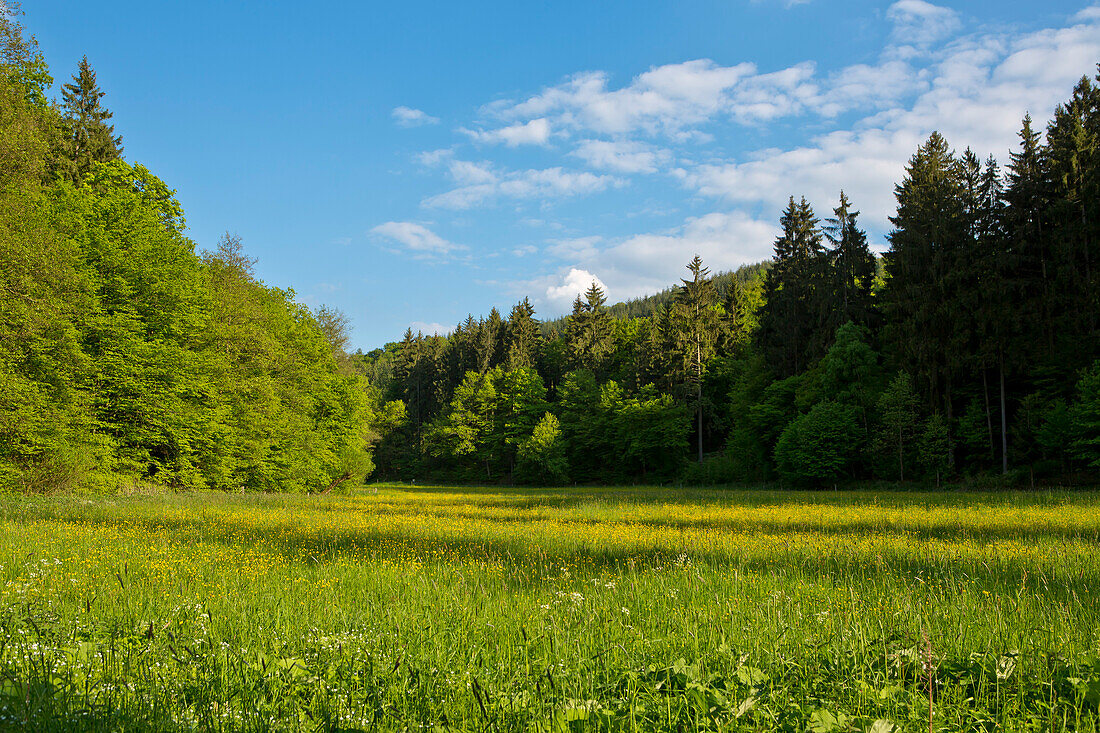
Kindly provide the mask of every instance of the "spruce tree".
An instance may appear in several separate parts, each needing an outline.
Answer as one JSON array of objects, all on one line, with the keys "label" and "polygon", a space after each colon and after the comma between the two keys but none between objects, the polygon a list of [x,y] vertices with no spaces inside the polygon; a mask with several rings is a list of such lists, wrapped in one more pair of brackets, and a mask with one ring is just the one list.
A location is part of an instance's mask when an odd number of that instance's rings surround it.
[{"label": "spruce tree", "polygon": [[713,354],[719,333],[720,317],[717,307],[718,295],[713,283],[709,276],[709,269],[705,268],[700,257],[696,255],[687,266],[692,278],[681,280],[682,285],[676,292],[673,310],[676,336],[676,351],[679,357],[679,368],[684,386],[694,394],[697,429],[697,450],[699,463],[703,461],[703,398],[702,385],[707,362]]},{"label": "spruce tree", "polygon": [[579,295],[574,301],[572,314],[568,322],[567,333],[568,345],[573,367],[589,369],[599,376],[604,370],[613,349],[611,316],[606,306],[606,296],[601,288],[594,281],[585,293],[583,301]]},{"label": "spruce tree", "polygon": [[765,301],[760,314],[759,340],[762,351],[778,377],[784,378],[801,372],[816,358],[823,354],[828,345],[828,326],[826,322],[829,304],[827,284],[828,263],[821,243],[822,236],[814,212],[803,197],[797,205],[792,196],[781,218],[782,233],[775,242],[773,264],[765,279]]},{"label": "spruce tree", "polygon": [[120,158],[122,150],[122,137],[114,135],[114,127],[107,122],[113,114],[100,103],[105,93],[98,88],[95,73],[85,56],[81,61],[72,82],[64,85],[62,89],[62,104],[64,131],[62,151],[67,163],[64,173],[75,182],[79,182],[95,163],[107,162]]},{"label": "spruce tree", "polygon": [[1049,366],[1057,375],[1064,393],[1075,375],[1100,353],[1100,309],[1094,306],[1100,299],[1100,87],[1084,76],[1075,87],[1072,99],[1058,107],[1048,128],[1044,162],[1050,187],[1048,222],[1054,262],[1052,296],[1055,300],[1055,350],[1059,362]]},{"label": "spruce tree", "polygon": [[534,308],[526,297],[512,308],[507,324],[507,354],[506,361],[508,369],[527,368],[533,368],[536,362],[538,354],[538,346],[541,339],[538,321],[534,317]]},{"label": "spruce tree", "polygon": [[873,307],[872,288],[876,272],[876,261],[867,244],[866,234],[858,226],[856,222],[859,212],[853,210],[845,193],[841,190],[839,204],[833,210],[834,216],[826,221],[824,232],[832,247],[829,253],[834,281],[835,301],[831,310],[832,314],[831,324],[834,329],[850,321],[862,326],[872,326]]},{"label": "spruce tree", "polygon": [[1006,355],[1011,363],[1021,363],[1026,359],[1025,352],[1034,357],[1051,356],[1054,348],[1052,296],[1053,292],[1053,268],[1046,222],[1049,187],[1047,183],[1040,133],[1034,130],[1030,116],[1026,114],[1020,132],[1020,149],[1011,153],[1004,196],[1006,203],[1006,236],[1014,256],[1020,284],[1020,299],[1015,308],[1019,321],[1017,331],[1022,338],[1017,341],[1018,347]]},{"label": "spruce tree", "polygon": [[949,425],[952,421],[953,379],[958,373],[963,358],[958,349],[956,326],[963,304],[959,297],[959,283],[951,278],[952,269],[972,250],[961,166],[945,139],[935,131],[910,159],[905,179],[894,188],[899,207],[891,220],[895,228],[888,236],[890,247],[884,258],[888,275],[881,297],[886,324],[886,339],[899,366],[912,370],[920,390],[932,405],[941,405]]}]

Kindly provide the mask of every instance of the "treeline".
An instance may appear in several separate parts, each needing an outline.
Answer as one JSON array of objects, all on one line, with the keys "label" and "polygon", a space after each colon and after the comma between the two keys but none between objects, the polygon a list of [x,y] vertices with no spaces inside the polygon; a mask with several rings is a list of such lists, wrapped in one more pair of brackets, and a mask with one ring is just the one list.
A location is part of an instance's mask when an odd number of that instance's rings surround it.
[{"label": "treeline", "polygon": [[368,390],[344,353],[346,321],[336,312],[325,308],[313,313],[294,300],[294,292],[270,287],[258,280],[237,239],[228,235],[213,252],[198,253],[185,235],[183,212],[171,189],[142,165],[126,162],[92,69],[85,58],[57,103],[46,100],[53,81],[32,37],[26,37],[14,16],[0,4],[0,489],[40,492],[115,481],[121,476],[181,487],[264,490],[323,490],[346,478],[360,478],[370,470]]},{"label": "treeline", "polygon": [[861,479],[926,480],[1001,474],[1019,482],[1047,478],[1096,480],[1100,456],[1100,90],[1084,76],[1041,135],[1025,116],[1018,146],[1004,172],[992,157],[983,162],[969,149],[957,155],[937,132],[916,151],[895,191],[898,205],[886,255],[879,261],[870,251],[852,202],[842,193],[830,216],[821,221],[805,199],[788,201],[771,263],[714,278],[696,257],[681,285],[658,297],[609,308],[598,286],[576,299],[571,315],[549,327],[538,322],[526,298],[506,318],[494,309],[486,319],[469,318],[447,337],[406,333],[403,341],[354,358],[387,400],[378,410],[376,464],[385,477],[477,480],[602,481],[677,477],[697,481],[783,481],[789,485],[820,486]]}]

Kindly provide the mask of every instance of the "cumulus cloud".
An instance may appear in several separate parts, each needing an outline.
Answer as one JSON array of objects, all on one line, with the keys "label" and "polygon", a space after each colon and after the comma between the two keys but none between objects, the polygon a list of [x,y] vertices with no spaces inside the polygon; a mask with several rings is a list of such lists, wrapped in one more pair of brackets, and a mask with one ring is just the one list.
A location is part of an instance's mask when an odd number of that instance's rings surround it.
[{"label": "cumulus cloud", "polygon": [[608,288],[597,276],[585,270],[572,268],[555,283],[551,283],[545,288],[544,297],[540,300],[552,309],[556,313],[566,312],[570,309],[573,302],[578,296],[582,296],[594,283],[606,293]]},{"label": "cumulus cloud", "polygon": [[[609,75],[600,71],[579,73],[566,81],[519,102],[496,102],[482,109],[486,115],[506,120],[524,120],[496,130],[468,133],[478,140],[507,142],[506,136],[527,135],[527,126],[537,122],[561,131],[561,135],[583,133],[614,137],[614,141],[582,139],[574,152],[595,166],[625,172],[651,172],[659,163],[660,149],[641,150],[634,135],[663,135],[676,144],[709,142],[711,135],[699,127],[725,119],[744,126],[757,126],[785,117],[813,114],[828,118],[853,109],[873,110],[887,107],[924,86],[922,74],[909,66],[905,59],[890,57],[877,64],[857,64],[823,76],[818,75],[815,64],[809,61],[761,74],[751,62],[724,67],[706,58],[654,67],[620,88],[611,88]],[[924,30],[917,34],[926,38],[932,31]],[[912,16],[897,12],[899,20]],[[910,4],[922,0],[901,0]]]},{"label": "cumulus cloud", "polygon": [[402,106],[398,106],[392,110],[392,116],[398,125],[404,127],[415,127],[419,126],[437,124],[440,120],[436,117],[431,116],[421,110]]},{"label": "cumulus cloud", "polygon": [[992,154],[1004,161],[1017,142],[1017,133],[1025,111],[1041,121],[1071,92],[1074,82],[1100,58],[1100,36],[1094,23],[1084,22],[1074,26],[1011,37],[996,35],[974,36],[956,40],[933,56],[923,88],[912,103],[867,116],[851,128],[822,134],[807,145],[786,149],[764,149],[732,161],[684,167],[675,172],[687,186],[697,192],[739,204],[766,204],[773,215],[791,195],[806,195],[820,212],[829,210],[842,186],[865,215],[865,222],[882,234],[890,228],[887,219],[894,209],[893,185],[902,178],[906,161],[933,130],[938,130],[959,150],[969,146],[981,156]]},{"label": "cumulus cloud", "polygon": [[596,236],[552,241],[546,251],[565,264],[558,272],[516,284],[516,294],[537,293],[536,306],[549,317],[568,312],[573,299],[595,280],[605,291],[612,302],[651,294],[666,288],[685,273],[684,267],[697,253],[714,272],[734,269],[742,264],[757,262],[770,256],[778,230],[775,224],[756,220],[744,212],[733,211],[726,213],[713,213],[689,219],[679,226],[659,233],[645,233],[610,241]]},{"label": "cumulus cloud", "polygon": [[429,323],[421,321],[414,321],[407,325],[414,333],[420,333],[424,335],[439,335],[443,336],[449,334],[456,329],[454,326],[449,326],[435,322]]},{"label": "cumulus cloud", "polygon": [[447,241],[423,225],[418,223],[405,221],[390,221],[371,228],[371,233],[399,245],[405,250],[421,257],[439,257],[449,255],[466,247]]},{"label": "cumulus cloud", "polygon": [[702,122],[719,111],[724,104],[724,93],[734,88],[741,80],[755,72],[754,64],[745,63],[730,67],[720,66],[709,60],[703,59],[656,67],[636,77],[628,86],[618,89],[609,89],[609,76],[603,72],[586,72],[575,75],[562,84],[545,89],[540,93],[518,103],[496,103],[485,108],[485,113],[507,119],[545,118],[551,115],[558,126],[577,129],[588,129],[603,133],[624,133],[640,129],[650,131],[674,131]]},{"label": "cumulus cloud", "polygon": [[502,143],[510,147],[527,144],[544,145],[550,140],[551,128],[547,118],[536,118],[523,123],[518,123],[497,129],[487,130],[461,130],[476,141],[486,143]]},{"label": "cumulus cloud", "polygon": [[667,150],[651,146],[641,142],[625,140],[615,141],[589,139],[581,141],[571,155],[584,159],[590,167],[627,174],[657,172],[660,166],[667,165],[672,159],[671,153]]},{"label": "cumulus cloud", "polygon": [[895,39],[904,43],[919,46],[927,46],[953,35],[961,26],[961,22],[956,12],[951,9],[934,5],[924,0],[898,0],[889,7],[886,14],[887,19],[894,25],[893,35]]},{"label": "cumulus cloud", "polygon": [[514,171],[498,171],[486,164],[474,164],[467,161],[453,160],[449,167],[451,177],[458,186],[444,193],[427,198],[423,202],[424,206],[460,210],[501,199],[559,198],[592,193],[604,190],[611,186],[623,185],[624,181],[613,176],[564,170],[560,167]]}]

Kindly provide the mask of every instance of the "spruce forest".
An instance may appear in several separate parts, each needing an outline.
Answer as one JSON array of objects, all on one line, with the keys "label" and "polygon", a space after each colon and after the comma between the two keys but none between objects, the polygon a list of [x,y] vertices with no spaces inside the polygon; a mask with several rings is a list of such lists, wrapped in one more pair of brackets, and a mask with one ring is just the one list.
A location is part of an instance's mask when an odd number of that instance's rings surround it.
[{"label": "spruce forest", "polygon": [[371,479],[505,483],[770,483],[813,489],[866,480],[1024,484],[1095,480],[1100,467],[1100,87],[1086,74],[1046,124],[1023,118],[1017,148],[1006,161],[983,160],[934,133],[914,153],[895,191],[897,206],[884,255],[870,251],[857,206],[839,189],[833,210],[819,213],[794,194],[784,210],[772,260],[714,275],[697,256],[687,264],[680,283],[655,296],[612,306],[595,283],[565,317],[541,322],[526,298],[508,313],[468,318],[446,336],[413,333],[368,353],[347,354],[348,320],[335,308],[306,308],[293,293],[260,282],[241,240],[230,233],[208,251],[187,238],[183,212],[170,185],[124,154],[124,143],[86,58],[54,101],[45,97],[53,79],[32,38],[8,15],[2,25],[0,132],[0,309],[0,484],[9,491],[42,492],[143,481],[181,488],[318,492]]}]

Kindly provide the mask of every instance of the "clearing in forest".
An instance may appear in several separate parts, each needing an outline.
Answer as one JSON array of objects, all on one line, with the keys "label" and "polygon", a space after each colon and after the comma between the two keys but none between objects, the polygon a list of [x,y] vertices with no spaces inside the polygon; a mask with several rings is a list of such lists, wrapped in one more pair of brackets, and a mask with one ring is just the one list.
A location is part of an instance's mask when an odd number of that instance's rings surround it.
[{"label": "clearing in forest", "polygon": [[3,498],[0,510],[0,726],[61,730],[736,730],[757,731],[1098,730],[1100,722],[1100,493],[823,493],[649,489],[512,489],[384,486],[341,496],[191,494],[121,498]]}]

